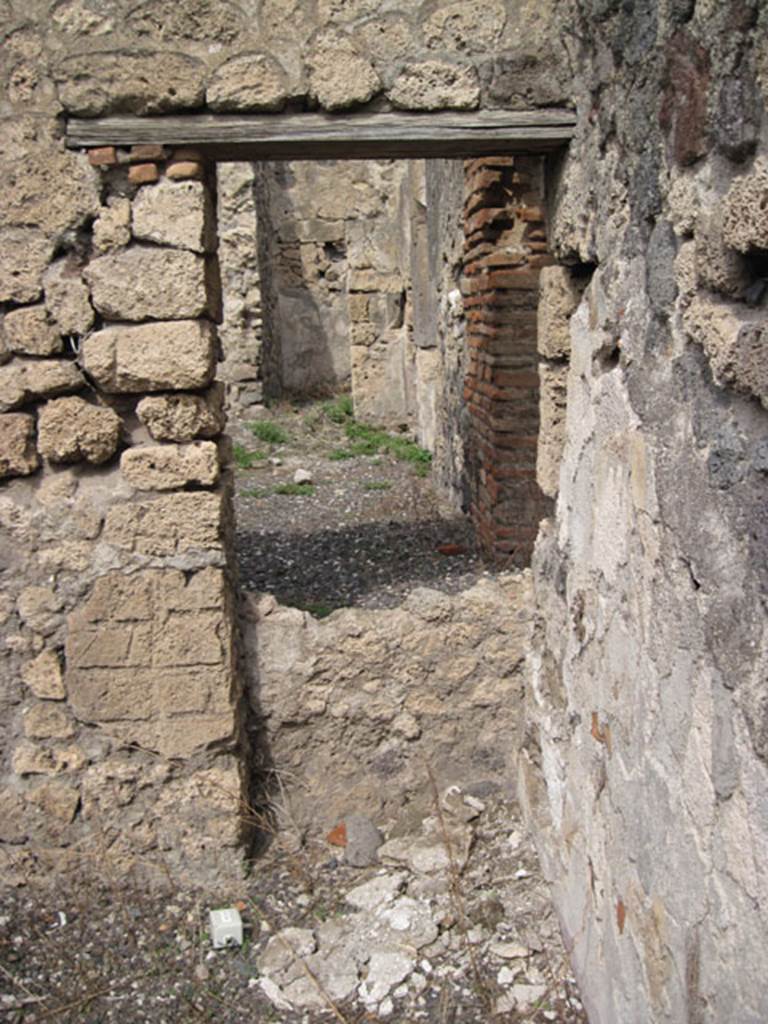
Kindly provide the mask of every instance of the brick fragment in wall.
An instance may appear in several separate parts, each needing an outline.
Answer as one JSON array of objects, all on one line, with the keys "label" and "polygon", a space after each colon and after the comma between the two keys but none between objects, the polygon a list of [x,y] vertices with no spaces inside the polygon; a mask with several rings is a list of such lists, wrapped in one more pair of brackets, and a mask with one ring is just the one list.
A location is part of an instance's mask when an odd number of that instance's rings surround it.
[{"label": "brick fragment in wall", "polygon": [[132,164],[128,170],[128,179],[131,184],[142,185],[151,184],[158,181],[160,176],[158,166],[153,162]]},{"label": "brick fragment in wall", "polygon": [[18,354],[41,356],[54,355],[62,350],[62,339],[56,327],[49,321],[45,306],[41,304],[9,311],[1,323],[8,350]]},{"label": "brick fragment in wall", "polygon": [[29,402],[80,390],[86,383],[74,362],[62,359],[30,359],[16,358],[0,368],[0,412],[10,411]]},{"label": "brick fragment in wall", "polygon": [[200,253],[214,251],[216,240],[213,206],[208,191],[202,183],[195,181],[163,181],[155,187],[141,189],[134,198],[132,219],[134,236],[139,240],[186,249]]},{"label": "brick fragment in wall", "polygon": [[151,556],[170,556],[187,552],[223,552],[223,536],[227,525],[224,493],[180,492],[144,502],[135,502],[113,507],[107,513],[103,536],[105,542],[121,549]]},{"label": "brick fragment in wall", "polygon": [[139,321],[151,319],[181,320],[205,315],[213,310],[215,303],[209,292],[205,257],[192,252],[144,246],[134,246],[125,250],[101,256],[91,261],[84,273],[84,277],[91,290],[93,306],[105,317],[118,320]]},{"label": "brick fragment in wall", "polygon": [[170,394],[146,397],[140,401],[137,407],[137,414],[156,441],[190,441],[196,438],[212,438],[221,434],[225,424],[224,401],[224,386],[220,383],[216,383],[203,394]]},{"label": "brick fragment in wall", "polygon": [[38,424],[38,448],[43,456],[56,463],[71,463],[83,461],[93,464],[100,464],[109,460],[116,452],[120,440],[121,419],[111,408],[91,404],[76,396],[68,398],[55,399],[48,402],[40,410]]},{"label": "brick fragment in wall", "polygon": [[91,335],[83,343],[82,354],[84,369],[106,393],[133,393],[195,389],[208,386],[214,374],[216,349],[214,326],[205,320],[179,320],[138,325],[113,325]]},{"label": "brick fragment in wall", "polygon": [[102,147],[95,147],[88,150],[88,158],[91,165],[95,167],[105,167],[116,166],[118,162],[116,150],[114,146],[104,146]]},{"label": "brick fragment in wall", "polygon": [[28,475],[36,471],[40,464],[35,442],[35,421],[33,416],[22,413],[0,414],[0,478],[5,478]]},{"label": "brick fragment in wall", "polygon": [[126,480],[138,490],[172,490],[191,485],[212,487],[219,479],[219,462],[217,445],[209,441],[198,441],[181,445],[170,444],[137,446],[126,450],[121,457],[121,471]]},{"label": "brick fragment in wall", "polygon": [[90,303],[89,291],[82,278],[80,268],[75,258],[64,258],[56,261],[47,268],[43,275],[44,296],[46,308],[62,335],[85,335],[94,323],[94,310]]}]

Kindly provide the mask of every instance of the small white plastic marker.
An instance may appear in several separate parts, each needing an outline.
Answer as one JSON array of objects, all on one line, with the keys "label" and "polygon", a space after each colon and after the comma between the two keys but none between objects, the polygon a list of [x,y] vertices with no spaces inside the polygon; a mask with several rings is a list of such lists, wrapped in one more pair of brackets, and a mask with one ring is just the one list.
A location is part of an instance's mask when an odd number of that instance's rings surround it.
[{"label": "small white plastic marker", "polygon": [[229,946],[241,946],[243,941],[243,924],[239,911],[235,908],[227,908],[209,911],[210,934],[213,948],[217,949]]}]

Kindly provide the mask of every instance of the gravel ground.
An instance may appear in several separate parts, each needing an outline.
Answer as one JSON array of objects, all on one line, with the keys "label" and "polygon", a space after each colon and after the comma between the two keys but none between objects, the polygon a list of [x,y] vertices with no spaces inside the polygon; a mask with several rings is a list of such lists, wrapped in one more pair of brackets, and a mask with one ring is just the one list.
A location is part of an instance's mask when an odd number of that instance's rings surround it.
[{"label": "gravel ground", "polygon": [[[234,439],[243,449],[268,456],[236,472],[237,547],[242,587],[274,594],[280,602],[313,610],[355,605],[374,608],[397,606],[413,586],[424,585],[447,591],[459,591],[471,586],[486,570],[476,552],[469,520],[442,510],[429,476],[419,476],[419,468],[428,465],[400,460],[385,452],[334,461],[331,455],[349,446],[344,423],[333,423],[318,404],[302,407],[285,405],[269,411],[264,419],[284,429],[288,442],[268,445],[253,437],[244,423],[233,428]],[[292,483],[297,469],[310,473],[314,489],[313,494],[291,495],[275,493],[273,488]]]},{"label": "gravel ground", "polygon": [[[350,1024],[387,1020],[394,1024],[522,1024],[587,1024],[564,954],[546,887],[539,876],[535,854],[512,807],[490,802],[474,826],[474,846],[455,892],[447,881],[429,886],[433,894],[424,895],[424,879],[408,877],[408,888],[439,924],[438,939],[415,953],[416,969],[404,983],[392,988],[387,1016],[368,1007],[356,996],[312,1010],[277,1009],[263,991],[260,959],[270,938],[286,926],[316,930],[331,921],[342,925],[357,913],[344,899],[349,890],[384,872],[380,867],[357,869],[344,864],[342,852],[324,842],[300,849],[275,841],[247,881],[233,891],[222,890],[213,896],[170,890],[150,895],[124,878],[72,879],[69,887],[29,888],[0,895],[0,1020],[13,1024],[39,1024],[51,1020],[70,1024],[175,1024],[199,1021],[236,1024],[313,1024],[328,1021]],[[245,924],[245,942],[239,949],[213,951],[207,933],[208,909],[237,905]],[[534,986],[541,995],[533,1007],[504,1009],[516,986]]]}]

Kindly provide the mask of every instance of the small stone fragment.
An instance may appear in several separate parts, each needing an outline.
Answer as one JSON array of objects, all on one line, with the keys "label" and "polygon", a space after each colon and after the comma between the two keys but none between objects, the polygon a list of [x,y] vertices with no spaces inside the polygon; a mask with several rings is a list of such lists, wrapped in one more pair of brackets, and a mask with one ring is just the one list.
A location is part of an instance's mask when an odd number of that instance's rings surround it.
[{"label": "small stone fragment", "polygon": [[293,478],[293,482],[298,485],[303,484],[311,484],[313,479],[311,472],[300,468],[295,471]]},{"label": "small stone fragment", "polygon": [[0,415],[0,479],[18,476],[25,476],[35,472],[40,465],[40,461],[35,444],[35,422],[33,416],[22,413]]},{"label": "small stone fragment", "polygon": [[84,384],[84,380],[76,364],[68,360],[60,359],[44,359],[26,360],[22,358],[17,358],[0,368],[0,412],[9,411],[28,402],[79,390]]},{"label": "small stone fragment", "polygon": [[265,53],[240,54],[227,61],[214,72],[207,89],[207,104],[211,109],[221,111],[279,111],[288,99],[287,78],[286,72],[275,58]]},{"label": "small stone fragment", "polygon": [[60,705],[48,703],[42,703],[34,706],[27,711],[24,717],[24,731],[26,736],[31,739],[47,739],[51,738],[64,739],[73,736],[75,732],[74,724],[71,718]]},{"label": "small stone fragment", "polygon": [[177,181],[192,179],[201,179],[203,176],[203,167],[200,162],[187,160],[176,160],[166,165],[166,176],[172,180]]},{"label": "small stone fragment", "polygon": [[76,259],[65,258],[56,261],[43,273],[43,281],[46,308],[56,324],[60,333],[64,335],[83,335],[92,327],[94,319],[94,310],[90,303],[89,292],[83,280]]},{"label": "small stone fragment", "polygon": [[183,445],[158,445],[130,448],[123,453],[121,460],[121,470],[127,481],[140,490],[172,490],[192,484],[211,487],[219,477],[218,447],[214,442],[201,441]]},{"label": "small stone fragment", "polygon": [[53,650],[45,649],[35,658],[24,665],[21,670],[22,679],[31,692],[40,699],[53,700],[63,700],[66,696],[61,667],[58,655]]},{"label": "small stone fragment", "polygon": [[120,439],[121,419],[110,407],[93,405],[76,396],[49,401],[40,411],[38,429],[39,435],[38,444],[41,453],[53,463],[67,463],[85,461],[94,464],[100,464],[110,459],[117,449]]},{"label": "small stone fragment", "polygon": [[104,207],[93,225],[93,238],[94,248],[100,253],[105,253],[127,246],[131,239],[131,203],[126,197],[114,197],[106,208]]},{"label": "small stone fragment", "polygon": [[378,848],[383,844],[383,837],[380,831],[368,817],[358,814],[350,814],[344,818],[347,839],[345,851],[345,861],[353,867],[365,867],[376,863],[378,859],[377,854]]},{"label": "small stone fragment", "polygon": [[43,783],[32,791],[27,798],[31,803],[37,806],[46,817],[53,817],[69,825],[75,817],[80,800],[79,790],[73,786],[63,782],[51,782]]},{"label": "small stone fragment", "polygon": [[3,329],[8,349],[12,352],[26,355],[45,356],[56,354],[62,350],[62,339],[54,325],[48,321],[45,307],[41,304],[9,311],[3,321]]},{"label": "small stone fragment", "polygon": [[476,109],[480,100],[480,89],[477,72],[471,65],[457,64],[434,60],[427,60],[405,66],[389,91],[389,97],[395,107],[416,110],[462,109]]},{"label": "small stone fragment", "polygon": [[40,296],[42,289],[42,275],[54,252],[54,243],[38,228],[9,227],[0,229],[0,302],[9,301],[18,303],[33,302]]},{"label": "small stone fragment", "polygon": [[23,622],[35,631],[44,635],[48,635],[56,630],[62,620],[61,611],[63,607],[63,602],[50,587],[31,586],[23,589],[17,601],[17,610]]},{"label": "small stone fragment", "polygon": [[345,897],[346,902],[358,910],[371,911],[393,900],[401,890],[407,877],[402,871],[389,874],[379,875],[349,891]]},{"label": "small stone fragment", "polygon": [[49,748],[24,740],[15,748],[12,758],[12,767],[14,772],[19,775],[39,774],[54,775],[69,771],[76,771],[82,768],[86,762],[85,754],[79,746],[73,744],[62,747]]}]

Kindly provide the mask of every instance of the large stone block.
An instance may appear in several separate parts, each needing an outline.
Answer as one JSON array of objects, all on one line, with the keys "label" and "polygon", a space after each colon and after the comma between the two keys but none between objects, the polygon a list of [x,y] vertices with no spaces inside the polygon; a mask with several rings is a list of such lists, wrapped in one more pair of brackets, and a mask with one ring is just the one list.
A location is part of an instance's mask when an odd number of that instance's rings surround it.
[{"label": "large stone block", "polygon": [[108,460],[115,454],[120,438],[121,418],[109,407],[93,405],[76,396],[49,401],[40,411],[38,425],[38,446],[41,453],[52,462],[67,463],[82,461],[99,464]]},{"label": "large stone block", "polygon": [[175,394],[152,396],[143,399],[137,406],[137,414],[156,441],[188,441],[197,438],[210,438],[218,436],[225,427],[224,389],[221,384],[215,384],[203,394]]},{"label": "large stone block", "polygon": [[218,0],[214,3],[202,3],[198,0],[177,0],[172,4],[157,4],[152,0],[144,1],[130,11],[127,17],[128,26],[140,37],[165,42],[176,39],[191,40],[202,42],[209,46],[213,44],[232,44],[238,39],[243,29],[243,12],[237,5],[226,0]]},{"label": "large stone block", "polygon": [[10,311],[4,318],[2,326],[8,349],[12,352],[29,355],[44,356],[56,354],[62,350],[62,339],[54,325],[50,323],[46,314],[46,308],[42,304]]},{"label": "large stone block", "polygon": [[724,206],[723,235],[726,244],[742,253],[746,253],[753,249],[768,250],[768,161],[762,160],[756,162],[752,172],[735,180],[727,193]]},{"label": "large stone block", "polygon": [[36,228],[14,227],[1,227],[0,232],[0,301],[10,301],[20,303],[35,301],[40,295],[42,290],[42,275],[53,254],[54,244],[43,232]]},{"label": "large stone block", "polygon": [[207,188],[199,181],[166,181],[153,186],[140,189],[133,203],[133,234],[138,239],[176,247],[202,253],[215,249],[216,239],[213,208]]},{"label": "large stone block", "polygon": [[205,258],[192,252],[141,246],[134,247],[99,257],[89,264],[84,275],[91,290],[92,302],[96,309],[106,317],[119,320],[138,321],[150,319],[185,319],[205,315],[210,309]]},{"label": "large stone block", "polygon": [[193,484],[201,486],[213,486],[219,478],[218,446],[208,440],[184,445],[156,445],[135,447],[125,451],[121,458],[121,470],[128,483],[140,490],[174,490]]},{"label": "large stone block", "polygon": [[358,52],[351,39],[345,33],[331,30],[317,37],[308,65],[310,93],[325,110],[341,110],[367,102],[383,88],[379,77],[369,59]]},{"label": "large stone block", "polygon": [[40,463],[35,444],[35,424],[34,417],[23,413],[0,415],[0,478],[29,475],[37,469]]},{"label": "large stone block", "polygon": [[104,540],[118,547],[149,556],[168,556],[196,550],[221,550],[223,543],[224,517],[223,495],[204,491],[176,494],[143,503],[128,503],[112,508],[107,514],[104,531]]},{"label": "large stone block", "polygon": [[83,335],[89,331],[94,322],[94,310],[90,303],[89,291],[82,278],[79,264],[72,257],[58,260],[49,266],[43,275],[43,284],[46,307],[62,335]]},{"label": "large stone block", "polygon": [[579,282],[568,268],[560,266],[542,267],[539,278],[539,288],[537,338],[538,349],[541,355],[548,359],[567,359],[570,354],[570,318],[579,304],[586,281]]},{"label": "large stone block", "polygon": [[414,110],[475,109],[480,103],[480,89],[478,76],[474,67],[470,65],[433,60],[428,60],[407,65],[395,80],[388,92],[389,98],[395,107]]},{"label": "large stone block", "polygon": [[275,58],[265,53],[240,54],[227,61],[216,70],[208,85],[206,96],[208,107],[218,111],[277,111],[284,106],[289,96],[288,78],[285,70]]},{"label": "large stone block", "polygon": [[0,368],[0,412],[8,411],[19,407],[27,402],[77,391],[84,386],[84,379],[75,363],[67,360],[59,359],[45,359],[31,360],[16,359]]},{"label": "large stone block", "polygon": [[95,51],[65,57],[54,70],[60,101],[69,113],[92,117],[103,113],[127,112],[139,114],[159,113],[202,106],[204,98],[205,65],[199,60],[173,51]]},{"label": "large stone block", "polygon": [[204,387],[212,381],[215,365],[215,332],[211,322],[199,320],[181,320],[137,326],[114,325],[95,333],[85,340],[82,351],[83,363],[87,372],[105,392],[112,393],[194,389]]},{"label": "large stone block", "polygon": [[741,305],[714,301],[699,295],[691,304],[684,316],[684,324],[691,337],[702,346],[709,360],[716,383],[757,397],[768,409],[768,331],[762,311],[749,309]]}]

